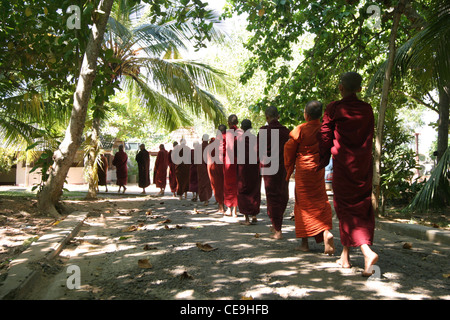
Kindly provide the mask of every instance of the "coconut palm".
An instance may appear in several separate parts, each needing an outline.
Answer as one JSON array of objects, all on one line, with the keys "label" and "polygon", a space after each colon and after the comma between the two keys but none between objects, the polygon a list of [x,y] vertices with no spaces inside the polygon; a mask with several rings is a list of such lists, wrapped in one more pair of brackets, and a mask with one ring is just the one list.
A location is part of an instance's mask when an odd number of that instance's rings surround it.
[{"label": "coconut palm", "polygon": [[[450,2],[442,0],[436,0],[432,2],[434,6],[426,18],[426,23],[418,33],[397,50],[394,63],[394,74],[398,79],[411,74],[424,83],[428,83],[439,91],[439,102],[438,106],[439,116],[438,139],[438,164],[433,172],[432,177],[424,187],[424,191],[418,194],[413,203],[407,208],[428,208],[433,203],[439,203],[445,206],[445,202],[438,199],[444,195],[448,196],[448,135],[450,91],[450,41]],[[387,63],[385,61],[374,76],[369,86],[369,92],[382,80]]]},{"label": "coconut palm", "polygon": [[[103,67],[108,68],[111,75],[109,84],[120,82],[120,88],[127,91],[131,100],[136,101],[152,115],[156,123],[167,130],[172,131],[178,128],[192,125],[192,120],[188,115],[200,116],[204,115],[206,119],[217,125],[225,121],[225,113],[220,102],[216,99],[213,93],[222,93],[226,92],[225,74],[205,64],[182,58],[181,52],[189,49],[189,43],[196,33],[196,26],[195,21],[189,20],[183,24],[178,24],[171,20],[171,9],[158,21],[149,21],[144,17],[139,21],[131,18],[146,9],[141,5],[130,6],[127,0],[117,2],[109,20],[107,31],[104,38],[103,48],[105,53],[103,61]],[[100,147],[98,140],[100,128],[100,119],[94,116],[91,139],[93,148],[89,151],[91,161],[95,161],[95,155]],[[218,22],[218,18],[211,12],[203,19],[213,24]],[[88,197],[95,197],[95,180],[91,179]],[[213,28],[211,34],[214,39],[218,39],[223,35],[220,31]],[[100,101],[94,108],[99,109],[103,108],[104,101]],[[89,168],[95,167],[91,164]]]}]

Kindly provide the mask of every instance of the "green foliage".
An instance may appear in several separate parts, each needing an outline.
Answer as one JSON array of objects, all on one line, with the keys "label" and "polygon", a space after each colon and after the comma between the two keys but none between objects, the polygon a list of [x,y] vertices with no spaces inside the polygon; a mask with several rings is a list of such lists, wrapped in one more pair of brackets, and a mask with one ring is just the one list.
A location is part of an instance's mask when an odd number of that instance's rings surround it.
[{"label": "green foliage", "polygon": [[8,173],[13,165],[16,164],[16,153],[14,150],[6,148],[0,148],[0,174],[3,173]]}]

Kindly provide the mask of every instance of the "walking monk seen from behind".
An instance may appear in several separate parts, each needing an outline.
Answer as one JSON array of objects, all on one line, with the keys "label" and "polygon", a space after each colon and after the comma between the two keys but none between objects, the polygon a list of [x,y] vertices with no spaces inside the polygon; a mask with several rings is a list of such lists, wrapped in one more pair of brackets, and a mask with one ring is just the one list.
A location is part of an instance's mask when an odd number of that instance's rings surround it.
[{"label": "walking monk seen from behind", "polygon": [[[267,213],[271,220],[273,234],[270,236],[275,239],[282,239],[282,223],[284,214],[289,198],[289,183],[286,179],[286,172],[284,164],[284,145],[289,139],[289,135],[290,131],[278,121],[279,115],[277,108],[272,105],[265,110],[267,125],[260,128],[258,135],[258,155],[265,154],[271,159],[278,157],[277,165],[278,167],[275,174],[265,174],[261,172],[264,181],[267,205]],[[259,150],[262,148],[260,139],[262,134],[261,129],[266,130],[267,145],[266,150]],[[276,149],[272,151],[272,137],[277,131],[279,140],[275,143]],[[260,159],[262,168],[266,167],[270,167],[274,165],[273,161],[265,164],[264,159]]]},{"label": "walking monk seen from behind", "polygon": [[334,243],[333,236],[330,231],[332,228],[332,212],[326,191],[325,186],[324,168],[317,170],[319,163],[319,146],[317,135],[320,130],[321,125],[320,118],[322,115],[322,103],[318,101],[310,101],[305,108],[304,115],[306,122],[296,127],[290,134],[290,140],[285,144],[284,155],[285,166],[287,173],[286,178],[287,182],[295,169],[295,209],[294,207],[296,237],[302,239],[302,244],[298,249],[302,251],[309,251],[308,237],[314,237],[317,243],[325,242],[325,253],[330,255],[334,253]]},{"label": "walking monk seen from behind", "polygon": [[374,118],[371,105],[358,99],[357,93],[361,91],[362,76],[354,72],[349,72],[342,75],[340,79],[339,88],[342,100],[332,102],[326,107],[319,136],[320,156],[321,161],[319,169],[323,168],[328,164],[331,154],[333,158],[333,178],[334,206],[339,222],[340,234],[343,250],[340,258],[337,262],[344,268],[351,268],[349,247],[360,247],[364,256],[365,264],[362,276],[372,276],[372,266],[378,261],[378,256],[370,247],[373,241],[375,222],[371,199],[373,170],[372,163],[372,146],[374,131]]}]

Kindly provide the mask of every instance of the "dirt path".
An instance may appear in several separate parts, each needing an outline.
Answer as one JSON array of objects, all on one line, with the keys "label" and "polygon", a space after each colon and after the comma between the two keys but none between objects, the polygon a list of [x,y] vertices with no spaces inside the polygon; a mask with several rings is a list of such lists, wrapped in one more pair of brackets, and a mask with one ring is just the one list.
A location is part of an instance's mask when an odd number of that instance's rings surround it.
[{"label": "dirt path", "polygon": [[[450,299],[450,279],[443,277],[450,273],[449,248],[418,240],[376,230],[374,249],[380,256],[377,266],[380,273],[378,279],[369,279],[361,277],[363,258],[359,250],[352,250],[353,269],[340,269],[336,263],[336,257],[322,254],[324,246],[310,241],[311,252],[306,253],[295,251],[300,242],[295,238],[294,223],[287,215],[284,221],[283,240],[269,239],[269,223],[264,201],[258,224],[246,227],[231,219],[225,219],[216,212],[214,203],[205,208],[202,204],[166,196],[161,198],[151,197],[128,197],[124,195],[93,203],[91,209],[93,216],[88,219],[79,234],[62,252],[52,265],[47,267],[45,275],[27,299],[166,299],[333,299]],[[68,271],[68,266],[77,266],[80,272],[80,289],[69,289],[70,284],[76,284]],[[342,252],[336,222],[334,228],[337,255]],[[203,251],[199,246],[207,244],[212,251]],[[404,243],[411,243],[411,249],[404,249]],[[292,199],[288,212],[292,212]]]}]

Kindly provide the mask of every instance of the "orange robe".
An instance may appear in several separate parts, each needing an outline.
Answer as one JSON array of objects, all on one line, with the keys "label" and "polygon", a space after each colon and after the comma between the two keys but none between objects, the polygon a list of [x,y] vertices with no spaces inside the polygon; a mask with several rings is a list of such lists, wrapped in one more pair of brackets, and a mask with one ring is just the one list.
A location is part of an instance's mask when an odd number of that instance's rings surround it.
[{"label": "orange robe", "polygon": [[[197,168],[198,191],[199,200],[203,202],[209,200],[212,196],[212,189],[210,179],[208,173],[207,163],[202,156],[202,162],[201,164],[196,164]],[[202,154],[203,156],[204,151],[208,144],[208,142],[203,140],[202,145]]]},{"label": "orange robe", "polygon": [[160,150],[157,155],[157,156],[154,167],[154,182],[157,188],[165,189],[167,182],[167,169],[169,165],[169,152],[166,150]]},{"label": "orange robe", "polygon": [[298,126],[290,132],[290,139],[285,145],[284,154],[284,158],[287,175],[286,178],[288,181],[295,167],[295,206],[294,210],[295,218],[295,230],[297,238],[315,237],[316,242],[323,242],[323,231],[332,229],[332,213],[331,208],[326,191],[324,177],[324,168],[318,170],[320,157],[319,152],[319,142],[316,135],[320,132],[321,124],[319,120],[312,120]]},{"label": "orange robe", "polygon": [[[208,174],[210,179],[212,190],[214,194],[214,197],[217,202],[222,205],[224,204],[224,172],[222,163],[217,163],[211,159],[215,157],[215,150],[212,150],[208,158],[208,162],[207,166]],[[209,144],[216,143],[214,138]]]}]

